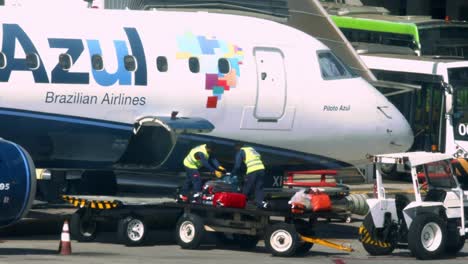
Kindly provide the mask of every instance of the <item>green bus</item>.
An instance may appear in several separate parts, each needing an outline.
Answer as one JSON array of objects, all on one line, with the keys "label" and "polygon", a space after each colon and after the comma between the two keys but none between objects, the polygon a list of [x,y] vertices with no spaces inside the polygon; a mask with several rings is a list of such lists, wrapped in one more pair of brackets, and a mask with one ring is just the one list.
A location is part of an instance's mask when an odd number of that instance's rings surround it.
[{"label": "green bus", "polygon": [[362,6],[343,6],[339,7],[333,4],[333,7],[324,5],[326,9],[331,16],[331,18],[351,43],[367,43],[410,48],[418,55],[432,55],[447,56],[468,57],[468,22],[433,19],[429,17],[421,16],[399,16],[389,15],[388,9]]}]

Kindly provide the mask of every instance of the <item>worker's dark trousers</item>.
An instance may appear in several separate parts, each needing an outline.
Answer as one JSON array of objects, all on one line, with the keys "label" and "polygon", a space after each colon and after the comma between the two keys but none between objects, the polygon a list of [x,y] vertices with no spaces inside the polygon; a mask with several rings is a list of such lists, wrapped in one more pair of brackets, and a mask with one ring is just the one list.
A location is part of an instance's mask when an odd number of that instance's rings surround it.
[{"label": "worker's dark trousers", "polygon": [[251,192],[255,191],[255,203],[257,207],[262,207],[263,202],[264,198],[264,192],[263,188],[264,184],[264,177],[265,173],[264,170],[258,170],[246,175],[243,190],[243,194],[244,194],[248,197],[253,193]]},{"label": "worker's dark trousers", "polygon": [[186,179],[182,188],[181,193],[188,196],[191,188],[193,185],[193,193],[201,192],[202,188],[202,183],[199,171],[196,169],[192,169],[185,167],[186,173]]}]

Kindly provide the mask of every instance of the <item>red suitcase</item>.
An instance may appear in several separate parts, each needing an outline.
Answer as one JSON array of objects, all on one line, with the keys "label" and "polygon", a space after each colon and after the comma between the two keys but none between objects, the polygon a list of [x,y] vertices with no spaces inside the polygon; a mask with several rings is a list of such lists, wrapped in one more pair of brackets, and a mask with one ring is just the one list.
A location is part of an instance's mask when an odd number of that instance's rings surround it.
[{"label": "red suitcase", "polygon": [[311,202],[312,210],[315,212],[326,211],[330,211],[332,208],[332,204],[329,195],[325,193],[321,192],[312,192],[309,194],[311,198]]},{"label": "red suitcase", "polygon": [[213,206],[218,207],[240,208],[245,208],[246,204],[246,200],[247,200],[245,195],[240,193],[224,192],[218,192],[220,193],[215,193],[213,199]]}]

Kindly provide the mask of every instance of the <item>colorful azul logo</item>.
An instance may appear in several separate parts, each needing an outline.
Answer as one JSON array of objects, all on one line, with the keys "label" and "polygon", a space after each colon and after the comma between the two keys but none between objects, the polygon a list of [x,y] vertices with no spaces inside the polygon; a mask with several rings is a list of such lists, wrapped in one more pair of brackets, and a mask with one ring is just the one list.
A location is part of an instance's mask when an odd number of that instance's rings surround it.
[{"label": "colorful azul logo", "polygon": [[[212,90],[212,95],[208,96],[206,106],[208,108],[216,108],[218,101],[222,99],[222,95],[227,91],[236,87],[240,73],[240,66],[242,63],[244,55],[243,50],[239,47],[221,40],[217,40],[215,37],[209,38],[202,36],[193,35],[192,33],[187,33],[182,36],[177,37],[178,46],[179,50],[177,54],[177,59],[188,59],[191,57],[196,57],[209,63],[202,64],[199,71],[205,74],[205,90]],[[223,58],[228,60],[230,67],[229,72],[224,74],[219,72],[218,65],[218,59]]]}]

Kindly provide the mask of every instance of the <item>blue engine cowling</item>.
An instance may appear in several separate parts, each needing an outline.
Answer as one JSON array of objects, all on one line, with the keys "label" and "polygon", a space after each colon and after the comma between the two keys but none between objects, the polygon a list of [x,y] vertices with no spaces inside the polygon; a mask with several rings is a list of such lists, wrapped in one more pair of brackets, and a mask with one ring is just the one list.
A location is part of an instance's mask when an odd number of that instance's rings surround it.
[{"label": "blue engine cowling", "polygon": [[0,139],[0,227],[14,224],[27,214],[34,200],[36,189],[36,177],[34,164],[28,152],[20,146],[12,142]]}]

